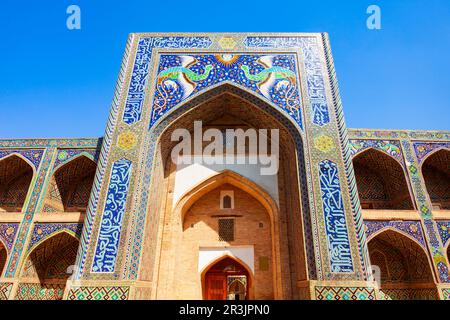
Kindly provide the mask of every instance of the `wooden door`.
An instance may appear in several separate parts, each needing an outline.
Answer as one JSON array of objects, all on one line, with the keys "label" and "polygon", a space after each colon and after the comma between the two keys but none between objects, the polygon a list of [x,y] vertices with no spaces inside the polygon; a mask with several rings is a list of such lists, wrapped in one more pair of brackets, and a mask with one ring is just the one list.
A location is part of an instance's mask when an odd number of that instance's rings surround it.
[{"label": "wooden door", "polygon": [[208,274],[206,277],[206,299],[209,300],[226,300],[226,275],[224,274]]}]

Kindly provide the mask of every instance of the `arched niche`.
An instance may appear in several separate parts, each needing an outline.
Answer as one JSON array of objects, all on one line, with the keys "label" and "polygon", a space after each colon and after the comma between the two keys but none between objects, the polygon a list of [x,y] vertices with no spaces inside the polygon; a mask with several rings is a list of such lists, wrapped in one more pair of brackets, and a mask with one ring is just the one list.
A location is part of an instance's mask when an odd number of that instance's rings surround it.
[{"label": "arched niche", "polygon": [[353,157],[353,163],[358,191],[362,208],[365,209],[406,210],[413,210],[414,206],[404,169],[400,163],[392,157],[376,149],[370,148]]},{"label": "arched niche", "polygon": [[65,231],[61,231],[44,240],[29,253],[21,270],[19,288],[15,299],[22,300],[61,300],[67,280],[70,276],[75,263],[79,242],[77,238]]},{"label": "arched niche", "polygon": [[17,154],[12,154],[0,160],[0,211],[13,212],[21,212],[29,191],[34,172],[33,166],[23,157]]},{"label": "arched niche", "polygon": [[43,212],[55,213],[56,212],[85,212],[87,207],[95,175],[96,163],[84,155],[81,155],[58,167],[52,176],[48,187],[43,208]]},{"label": "arched niche", "polygon": [[428,255],[424,250],[422,246],[413,239],[399,232],[389,229],[387,229],[372,237],[368,244],[368,248],[371,262],[373,266],[377,266],[379,271],[375,280],[381,281],[381,285],[380,290],[382,298],[389,300],[410,300],[437,299],[437,294],[435,282],[431,264]]},{"label": "arched niche", "polygon": [[422,173],[430,199],[434,210],[450,210],[450,151],[446,149],[441,149],[428,156],[422,165]]}]

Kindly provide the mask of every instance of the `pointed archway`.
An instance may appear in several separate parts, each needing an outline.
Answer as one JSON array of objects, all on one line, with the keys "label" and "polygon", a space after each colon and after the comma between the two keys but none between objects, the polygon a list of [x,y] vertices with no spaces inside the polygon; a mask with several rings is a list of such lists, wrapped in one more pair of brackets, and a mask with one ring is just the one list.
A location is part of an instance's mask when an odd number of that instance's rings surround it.
[{"label": "pointed archway", "polygon": [[388,229],[376,235],[370,239],[368,245],[369,253],[372,265],[378,266],[380,274],[378,279],[381,283],[380,292],[382,298],[388,300],[428,300],[437,299],[437,291],[431,265],[427,254],[421,245],[411,238],[392,229]]},{"label": "pointed archway", "polygon": [[76,256],[79,244],[78,239],[64,231],[56,234],[45,240],[34,248],[29,254],[22,268],[19,287],[16,298],[20,300],[61,300],[62,298],[67,280],[71,274],[71,269],[75,264]]},{"label": "pointed archway", "polygon": [[434,210],[450,210],[450,151],[446,149],[442,149],[437,151],[428,157],[427,158],[422,165],[422,173],[431,202]]},{"label": "pointed archway", "polygon": [[34,171],[32,166],[20,156],[15,154],[9,156],[0,160],[0,211],[13,212],[21,212],[27,196],[31,181],[32,181]]},{"label": "pointed archway", "polygon": [[[275,288],[276,294],[272,294],[272,288],[268,289],[267,299],[309,297],[307,288],[299,288],[298,282],[316,278],[316,263],[310,215],[308,187],[302,141],[299,131],[286,117],[271,106],[239,88],[227,84],[214,88],[191,100],[181,107],[173,110],[152,127],[149,133],[151,137],[147,162],[148,167],[152,168],[145,177],[148,181],[150,190],[146,212],[153,212],[151,219],[147,217],[146,228],[149,232],[144,241],[140,272],[139,279],[155,282],[155,288],[152,292],[157,299],[202,299],[201,280],[196,278],[195,285],[186,285],[186,294],[174,285],[176,278],[182,276],[176,273],[175,268],[187,262],[176,263],[174,258],[181,256],[171,251],[177,249],[178,242],[172,240],[173,231],[180,236],[189,230],[181,218],[185,211],[177,211],[181,203],[179,199],[206,179],[214,176],[219,178],[217,174],[227,170],[235,172],[265,190],[278,207],[279,215],[275,220],[281,228],[274,227],[271,216],[267,223],[256,223],[256,227],[269,231],[276,230],[272,233],[275,243],[274,248],[278,248],[274,257],[278,262],[272,268],[273,262],[266,254],[260,260],[255,258],[255,264],[262,267],[265,273],[277,274],[266,283]],[[226,133],[226,129],[279,129],[279,140],[280,152],[279,171],[271,177],[262,177],[257,169],[247,170],[249,166],[222,166],[206,165],[182,167],[172,160],[172,151],[180,141],[171,139],[175,130],[193,133],[195,121],[202,121],[203,129],[215,129]],[[221,191],[229,190],[216,190],[218,210],[223,207],[229,207],[229,201],[224,206],[220,196]],[[189,261],[189,266],[194,272],[198,272],[194,265],[198,263]],[[219,221],[210,225],[210,230],[219,228]],[[259,204],[263,209],[267,200],[263,198]],[[245,193],[246,188],[230,185]],[[225,210],[233,210],[233,200],[230,207]],[[195,294],[188,288],[195,288]],[[233,225],[224,220],[224,224]],[[276,279],[276,286],[271,280]]]},{"label": "pointed archway", "polygon": [[52,176],[47,192],[43,208],[43,212],[86,212],[89,198],[95,175],[96,165],[94,161],[83,155],[81,155],[71,160],[57,169]]},{"label": "pointed archway", "polygon": [[235,258],[228,256],[224,256],[213,262],[206,268],[202,274],[202,284],[203,298],[206,300],[248,300],[252,298],[253,289],[252,287],[253,283],[252,274],[248,267],[242,262]]},{"label": "pointed archway", "polygon": [[413,210],[414,206],[404,170],[399,162],[390,156],[381,151],[371,148],[356,155],[353,159],[353,163],[360,201],[363,209],[398,210]]}]

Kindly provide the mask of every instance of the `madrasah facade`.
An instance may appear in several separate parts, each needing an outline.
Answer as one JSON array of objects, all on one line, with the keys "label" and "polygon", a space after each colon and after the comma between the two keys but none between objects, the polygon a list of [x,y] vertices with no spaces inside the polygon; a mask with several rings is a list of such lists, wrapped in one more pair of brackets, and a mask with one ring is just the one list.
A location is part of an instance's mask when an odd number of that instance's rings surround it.
[{"label": "madrasah facade", "polygon": [[[434,131],[351,129],[346,127],[328,35],[324,33],[240,34],[162,34],[132,33],[128,39],[104,136],[100,138],[44,139],[0,139],[0,299],[74,300],[185,299],[314,299],[319,300],[450,299],[449,253],[450,231],[450,131]],[[270,151],[277,149],[277,170],[263,174],[267,164],[249,161],[253,154],[248,141],[240,162],[178,161],[173,157],[181,133],[204,138],[208,132],[218,134],[229,147],[229,130],[262,133]],[[209,143],[203,138],[200,145],[177,155],[184,160],[205,153]],[[221,156],[217,149],[212,158]]]}]

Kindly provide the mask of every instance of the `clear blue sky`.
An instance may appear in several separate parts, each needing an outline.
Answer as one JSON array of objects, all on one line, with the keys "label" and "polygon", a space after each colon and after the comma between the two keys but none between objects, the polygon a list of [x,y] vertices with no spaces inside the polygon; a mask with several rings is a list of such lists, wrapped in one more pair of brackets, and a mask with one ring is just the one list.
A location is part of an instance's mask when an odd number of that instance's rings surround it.
[{"label": "clear blue sky", "polygon": [[[348,126],[362,128],[410,129],[429,129],[450,130],[450,0],[376,0],[314,1],[290,0],[278,1],[232,0],[222,1],[202,0],[132,1],[59,0],[21,1],[3,0],[0,6],[0,138],[27,137],[75,137],[103,135],[110,104],[127,36],[131,32],[193,31],[268,32],[329,32]],[[382,12],[382,30],[372,31],[366,28],[366,8],[371,4],[380,5]],[[81,7],[82,30],[70,32],[66,27],[66,9],[72,3]]]}]

